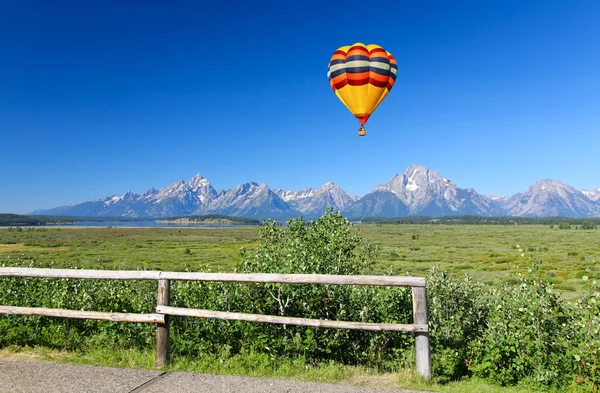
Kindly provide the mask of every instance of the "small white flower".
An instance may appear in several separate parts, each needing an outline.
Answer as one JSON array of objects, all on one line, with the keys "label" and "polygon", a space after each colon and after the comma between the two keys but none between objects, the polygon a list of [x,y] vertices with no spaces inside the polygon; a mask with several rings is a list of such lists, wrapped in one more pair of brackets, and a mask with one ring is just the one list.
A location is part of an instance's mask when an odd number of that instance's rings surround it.
[{"label": "small white flower", "polygon": [[520,254],[522,258],[523,257],[526,255],[523,253]]}]

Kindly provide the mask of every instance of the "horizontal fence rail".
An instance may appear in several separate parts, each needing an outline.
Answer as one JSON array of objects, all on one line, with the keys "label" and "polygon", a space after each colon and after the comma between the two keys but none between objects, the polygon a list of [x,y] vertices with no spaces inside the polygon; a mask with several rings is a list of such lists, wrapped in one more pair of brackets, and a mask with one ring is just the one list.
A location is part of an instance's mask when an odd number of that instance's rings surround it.
[{"label": "horizontal fence rail", "polygon": [[57,317],[68,318],[83,319],[102,320],[116,322],[149,323],[165,323],[165,315],[160,313],[154,314],[119,313],[88,311],[69,310],[46,308],[16,307],[12,306],[0,306],[0,314],[17,315],[31,315]]},{"label": "horizontal fence rail", "polygon": [[161,279],[187,281],[222,282],[274,283],[291,284],[316,284],[349,285],[397,286],[425,287],[425,278],[420,277],[396,276],[336,275],[310,274],[277,274],[263,273],[255,274],[214,273],[171,272],[151,271],[121,271],[78,269],[54,269],[1,267],[0,276],[23,277],[54,278],[99,279],[144,280],[157,280]]},{"label": "horizontal fence rail", "polygon": [[380,331],[427,332],[428,325],[386,324],[354,322],[312,319],[293,317],[272,316],[242,313],[213,311],[209,310],[182,308],[166,306],[157,306],[156,312],[162,314],[203,318],[208,318],[226,320],[238,320],[242,321],[267,323],[296,325],[327,328],[341,328],[357,330]]},{"label": "horizontal fence rail", "polygon": [[[158,366],[163,366],[168,362],[169,340],[169,315],[278,324],[309,326],[323,328],[336,328],[375,331],[397,331],[413,333],[415,340],[417,373],[426,380],[431,379],[431,366],[425,278],[404,276],[327,275],[313,274],[265,274],[207,273],[144,271],[121,271],[78,269],[55,269],[0,267],[0,277],[23,277],[77,279],[140,280],[158,280],[158,293],[155,314],[120,313],[6,306],[0,306],[0,314],[13,315],[34,315],[54,317],[103,320],[117,322],[155,323],[157,327],[156,357]],[[413,324],[395,324],[340,321],[229,312],[174,307],[170,306],[170,280],[214,282],[267,283],[296,284],[347,285],[393,286],[412,286],[413,308]]]},{"label": "horizontal fence rail", "polygon": [[26,277],[49,278],[63,278],[86,279],[138,280],[156,280],[160,279],[160,271],[121,271],[101,270],[79,269],[58,269],[36,268],[0,267],[0,277],[4,276],[9,277]]}]

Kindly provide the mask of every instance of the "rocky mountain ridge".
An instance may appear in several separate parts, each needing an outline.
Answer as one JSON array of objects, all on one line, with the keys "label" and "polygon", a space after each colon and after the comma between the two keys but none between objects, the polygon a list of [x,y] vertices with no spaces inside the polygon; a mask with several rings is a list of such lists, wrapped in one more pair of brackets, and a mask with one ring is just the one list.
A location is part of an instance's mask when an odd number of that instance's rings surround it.
[{"label": "rocky mountain ridge", "polygon": [[525,192],[516,194],[510,197],[481,195],[472,188],[461,188],[438,172],[421,165],[410,165],[405,172],[395,175],[386,183],[380,185],[363,197],[349,195],[333,182],[326,183],[318,189],[306,188],[299,191],[268,188],[266,184],[248,182],[228,190],[215,191],[208,179],[199,174],[187,181],[181,180],[158,190],[151,188],[142,195],[129,191],[122,195],[116,195],[78,204],[33,212],[48,215],[150,217],[154,218],[206,214],[223,214],[232,216],[281,219],[303,215],[309,217],[319,216],[330,206],[351,218],[372,216],[393,217],[412,215],[431,216],[435,217],[449,215],[544,217],[551,216],[582,217],[600,217],[600,190],[579,190],[558,181],[547,179],[539,180]]}]

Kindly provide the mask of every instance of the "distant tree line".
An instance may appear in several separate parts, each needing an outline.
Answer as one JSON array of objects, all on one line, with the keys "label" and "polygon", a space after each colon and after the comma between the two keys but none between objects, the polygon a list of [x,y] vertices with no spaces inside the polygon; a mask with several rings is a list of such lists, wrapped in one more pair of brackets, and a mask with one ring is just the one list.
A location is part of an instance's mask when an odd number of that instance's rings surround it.
[{"label": "distant tree line", "polygon": [[[502,216],[504,217],[488,217],[468,215],[462,216],[446,216],[440,217],[418,216],[394,217],[370,217],[356,218],[351,221],[369,224],[413,224],[446,225],[544,225],[557,226],[561,229],[569,229],[573,226],[578,229],[594,229],[600,225],[600,218],[545,217],[541,218]],[[7,213],[0,213],[0,226],[32,226],[54,224],[71,224],[75,221],[139,221],[154,220],[157,218],[141,217],[136,218],[128,217],[87,217],[65,216],[22,215]],[[186,218],[193,221],[222,220],[229,220],[237,224],[252,225],[260,225],[261,221],[254,218],[236,217],[218,214],[179,216],[164,218],[164,220],[174,220]]]},{"label": "distant tree line", "polygon": [[454,225],[559,225],[563,224],[563,228],[574,226],[581,226],[581,229],[593,229],[600,224],[600,218],[580,218],[558,217],[530,218],[532,217],[512,217],[508,216],[500,217],[489,217],[467,215],[463,216],[449,216],[437,217],[419,216],[397,217],[390,218],[380,217],[366,217],[352,220],[355,222],[374,224],[421,224]]},{"label": "distant tree line", "polygon": [[55,217],[41,216],[29,216],[7,213],[0,213],[0,226],[34,226],[50,224],[57,223],[61,223],[65,221],[63,221]]},{"label": "distant tree line", "polygon": [[221,220],[228,220],[234,223],[248,225],[260,225],[261,221],[257,219],[252,218],[240,217],[229,216],[220,214],[209,214],[205,215],[200,215],[180,216],[165,218],[161,220],[170,220],[187,219],[191,221],[195,221],[202,222],[200,221]]}]

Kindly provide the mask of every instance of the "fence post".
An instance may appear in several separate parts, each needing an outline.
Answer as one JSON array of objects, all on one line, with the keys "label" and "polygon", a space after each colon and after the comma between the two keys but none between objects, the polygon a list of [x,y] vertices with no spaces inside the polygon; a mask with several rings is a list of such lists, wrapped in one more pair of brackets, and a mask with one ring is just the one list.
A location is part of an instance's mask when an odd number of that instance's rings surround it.
[{"label": "fence post", "polygon": [[[157,324],[156,343],[156,365],[159,367],[165,366],[168,360],[169,346],[170,315],[165,315],[165,324]],[[170,280],[166,279],[158,279],[158,286],[157,305],[170,306]]]},{"label": "fence post", "polygon": [[[431,376],[431,365],[430,352],[429,331],[425,332],[415,332],[416,365],[417,373],[419,376],[426,380],[430,380]],[[428,325],[428,316],[427,305],[426,287],[412,287],[413,301],[413,310],[414,324]]]}]

